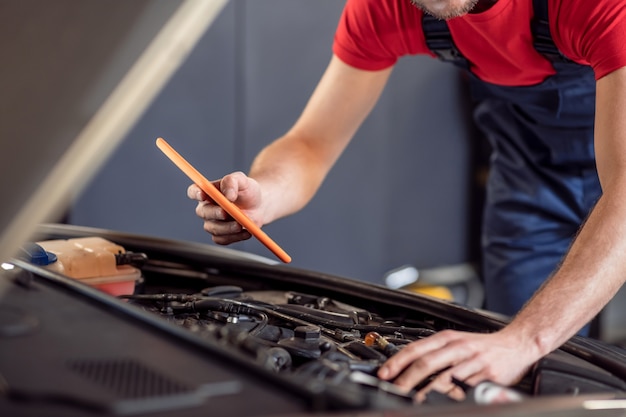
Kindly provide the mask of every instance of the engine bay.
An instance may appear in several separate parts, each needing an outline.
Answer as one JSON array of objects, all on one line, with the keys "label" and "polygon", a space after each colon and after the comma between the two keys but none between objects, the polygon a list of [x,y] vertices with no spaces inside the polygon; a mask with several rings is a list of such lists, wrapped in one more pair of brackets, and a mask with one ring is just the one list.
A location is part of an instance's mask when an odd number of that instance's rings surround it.
[{"label": "engine bay", "polygon": [[[404,308],[392,302],[360,300],[352,294],[339,294],[334,291],[314,292],[294,281],[291,289],[264,289],[271,283],[249,282],[247,287],[236,279],[235,285],[218,270],[211,268],[201,271],[189,271],[187,266],[160,262],[148,262],[143,268],[145,279],[135,294],[119,295],[123,299],[202,338],[215,339],[227,349],[237,349],[266,370],[300,380],[315,381],[337,387],[355,384],[390,395],[407,403],[415,402],[415,393],[428,384],[431,378],[423,381],[410,392],[401,392],[394,384],[376,378],[376,371],[391,355],[411,342],[447,329],[484,332],[493,330],[484,323],[482,329],[473,322],[471,310],[434,300],[435,305],[458,310],[462,318],[452,317],[448,320],[434,314]],[[613,375],[565,351],[556,351],[542,360],[513,388],[495,387],[511,396],[512,401],[533,397],[562,394],[575,395],[603,392],[622,392],[626,385]],[[438,404],[459,402],[441,393],[430,392],[423,403]],[[465,402],[479,404],[489,401],[473,389],[460,383],[467,396]],[[172,288],[174,282],[186,284]],[[217,284],[201,288],[204,283]]]},{"label": "engine bay", "polygon": [[[428,378],[408,393],[376,376],[378,368],[392,355],[411,342],[447,329],[489,333],[502,327],[506,322],[490,313],[425,296],[307,270],[277,264],[243,254],[195,243],[170,241],[86,228],[54,226],[45,229],[45,239],[108,238],[108,253],[99,257],[98,263],[113,262],[118,271],[105,266],[84,268],[68,258],[66,248],[53,254],[65,262],[64,268],[32,264],[32,253],[13,263],[21,273],[7,273],[2,307],[22,310],[24,316],[36,317],[42,323],[37,328],[60,329],[61,335],[81,338],[83,344],[69,343],[59,336],[31,330],[33,339],[0,338],[0,356],[7,358],[17,350],[30,351],[35,344],[48,343],[48,355],[63,363],[70,382],[87,362],[90,379],[103,361],[121,368],[119,356],[132,358],[131,380],[139,368],[152,369],[151,374],[162,373],[195,388],[194,405],[207,384],[238,382],[248,390],[277,389],[254,397],[285,396],[289,403],[300,397],[306,410],[384,410],[447,405],[483,405],[504,400],[523,403],[534,398],[594,395],[620,396],[626,392],[626,355],[623,350],[591,339],[576,337],[538,362],[514,387],[471,387],[457,382],[467,396],[462,402],[431,390],[420,405],[415,403],[415,393],[429,382]],[[154,400],[138,403],[94,392],[94,398],[117,405],[111,414],[141,414],[151,409]],[[19,360],[0,361],[0,374],[10,387],[32,381],[19,371]],[[243,415],[250,415],[255,403],[239,404],[225,397],[227,407],[248,407]],[[233,376],[223,379],[214,367],[230,368]],[[57,299],[62,289],[64,301],[43,301],[39,298],[54,290],[49,296]],[[107,271],[106,279],[78,271]],[[155,331],[167,340],[144,342]],[[37,368],[38,372],[50,376],[49,361]],[[194,370],[182,374],[180,362]],[[71,319],[61,317],[72,311]],[[61,408],[60,415],[71,415]],[[199,360],[194,366],[185,362]]]}]

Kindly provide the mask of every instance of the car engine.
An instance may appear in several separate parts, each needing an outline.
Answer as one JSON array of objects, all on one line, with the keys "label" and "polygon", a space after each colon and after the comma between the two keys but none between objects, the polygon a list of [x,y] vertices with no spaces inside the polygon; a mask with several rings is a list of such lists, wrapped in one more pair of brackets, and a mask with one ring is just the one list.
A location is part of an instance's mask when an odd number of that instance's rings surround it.
[{"label": "car engine", "polygon": [[[285,266],[234,251],[195,243],[172,241],[81,227],[52,226],[45,228],[40,247],[49,248],[41,257],[31,249],[13,264],[18,267],[0,282],[2,294],[0,334],[0,373],[6,382],[4,390],[25,402],[60,403],[74,411],[103,410],[112,415],[144,414],[162,407],[177,409],[198,406],[209,398],[229,415],[265,415],[255,404],[264,401],[276,406],[275,414],[294,408],[269,399],[276,394],[288,405],[297,397],[304,402],[295,408],[317,412],[331,410],[382,410],[415,409],[416,393],[430,382],[428,378],[409,392],[401,391],[397,386],[376,376],[378,368],[392,355],[411,342],[447,329],[489,333],[503,327],[506,321],[489,313],[433,298],[312,271]],[[418,406],[465,405],[473,406],[503,402],[524,403],[536,397],[619,396],[626,392],[626,355],[623,349],[590,339],[576,337],[538,362],[514,387],[501,387],[486,381],[475,388],[458,381],[454,382],[466,393],[464,401],[453,398],[431,390]],[[67,248],[58,246],[58,239],[108,239],[103,255],[92,248],[69,261]],[[57,389],[62,380],[68,393],[43,396],[23,387],[45,378],[52,381],[45,390]],[[34,347],[46,343],[47,354],[30,377],[20,370],[39,356]],[[73,396],[87,387],[76,375],[121,391],[113,394],[93,390]],[[20,323],[34,323],[22,331],[30,337],[12,337],[15,315],[21,316]],[[233,392],[259,391],[249,403],[229,400]],[[84,267],[76,260],[95,255],[97,260]],[[185,385],[192,394],[181,400],[178,396]],[[150,394],[135,394],[137,384]],[[165,381],[188,381],[165,384],[169,389],[157,388]],[[53,257],[63,261],[41,266]],[[58,415],[73,415],[61,406]],[[73,335],[81,335],[83,342],[76,344]],[[108,275],[94,277],[95,271]]]}]

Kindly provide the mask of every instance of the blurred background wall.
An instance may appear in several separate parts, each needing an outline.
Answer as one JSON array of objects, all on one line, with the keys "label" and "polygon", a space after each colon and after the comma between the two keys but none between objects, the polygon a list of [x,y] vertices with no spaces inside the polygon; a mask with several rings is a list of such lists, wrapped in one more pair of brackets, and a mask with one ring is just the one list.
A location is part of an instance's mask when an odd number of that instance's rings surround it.
[{"label": "blurred background wall", "polygon": [[[68,213],[68,222],[175,239],[211,242],[194,212],[195,204],[185,197],[189,180],[153,145],[156,137],[162,136],[211,180],[236,170],[246,171],[257,152],[288,129],[300,113],[330,59],[333,36],[344,3],[336,0],[232,0],[181,68]],[[381,99],[329,176],[313,202],[299,213],[263,228],[293,257],[293,265],[365,281],[381,283],[384,272],[405,264],[427,268],[476,260],[478,241],[476,235],[477,219],[472,132],[464,83],[456,69],[426,57],[409,57],[399,62]],[[274,258],[271,252],[253,239],[230,247]]]}]

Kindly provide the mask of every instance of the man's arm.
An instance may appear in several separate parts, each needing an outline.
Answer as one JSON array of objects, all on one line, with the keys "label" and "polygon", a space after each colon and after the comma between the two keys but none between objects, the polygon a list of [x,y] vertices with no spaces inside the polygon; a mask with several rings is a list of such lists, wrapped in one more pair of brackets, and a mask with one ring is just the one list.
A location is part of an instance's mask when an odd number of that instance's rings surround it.
[{"label": "man's arm", "polygon": [[[254,161],[248,177],[241,173],[236,173],[225,176],[218,185],[226,197],[237,204],[257,225],[263,225],[300,210],[314,195],[329,171],[375,104],[387,81],[392,69],[377,71],[363,71],[350,66],[333,56],[323,76],[298,120],[288,132],[261,151]],[[188,188],[189,198],[200,200],[195,212],[205,220],[205,230],[214,235],[213,239],[216,243],[227,244],[250,237],[246,231],[242,231],[239,225],[230,219],[222,209],[209,202],[195,185]]]},{"label": "man's arm", "polygon": [[614,295],[626,279],[626,162],[626,67],[604,77],[597,82],[595,141],[597,167],[603,190],[603,195],[583,226],[559,269],[534,296],[508,326],[494,334],[475,334],[452,331],[445,331],[409,345],[385,364],[378,375],[388,380],[398,376],[395,382],[408,390],[432,373],[449,367],[433,383],[430,387],[445,392],[452,389],[451,375],[472,385],[487,379],[505,384],[515,383],[535,361],[557,348],[595,316]]},{"label": "man's arm", "polygon": [[[595,316],[619,289],[626,279],[626,191],[626,67],[604,77],[597,82],[595,133],[596,164],[602,187],[603,194],[580,231],[561,267],[532,300],[532,304],[521,312],[512,329],[523,333],[534,341],[540,353],[546,354],[558,347]],[[551,320],[558,319],[558,325],[550,326]],[[527,325],[536,322],[535,327]]]}]

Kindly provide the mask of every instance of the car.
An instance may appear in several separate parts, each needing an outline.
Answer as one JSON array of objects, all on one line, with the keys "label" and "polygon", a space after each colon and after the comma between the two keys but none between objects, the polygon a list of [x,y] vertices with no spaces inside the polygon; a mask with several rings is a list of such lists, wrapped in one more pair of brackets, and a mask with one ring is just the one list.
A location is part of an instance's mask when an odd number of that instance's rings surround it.
[{"label": "car", "polygon": [[375,415],[392,411],[398,415],[547,415],[556,411],[581,415],[596,413],[595,407],[617,407],[615,416],[623,414],[621,399],[626,391],[626,354],[621,348],[577,336],[538,362],[514,387],[490,386],[488,392],[504,393],[511,402],[497,405],[488,393],[468,387],[465,401],[457,401],[432,391],[421,404],[414,403],[413,396],[376,377],[376,370],[396,348],[447,328],[486,333],[502,327],[507,321],[496,315],[435,298],[294,267],[248,253],[194,242],[177,241],[72,225],[45,224],[38,227],[36,243],[25,245],[17,257],[2,264],[0,316],[0,372],[4,384],[0,405],[3,415],[160,415],[165,412],[177,415],[205,415],[214,411],[226,415]]},{"label": "car", "polygon": [[[52,55],[77,54],[87,65],[71,76],[91,93],[54,81],[61,72],[51,61],[39,84],[7,83],[2,107],[16,124],[2,124],[0,132],[5,150],[0,192],[7,197],[0,210],[0,416],[204,416],[208,415],[247,416],[301,415],[306,416],[418,416],[623,415],[626,404],[626,352],[620,347],[577,336],[536,363],[518,384],[508,388],[486,381],[473,388],[457,382],[466,392],[465,400],[454,400],[444,393],[430,392],[422,403],[415,403],[414,395],[376,377],[379,365],[409,342],[449,329],[486,333],[505,326],[508,318],[462,304],[330,274],[279,263],[274,259],[224,247],[59,222],[71,194],[82,188],[155,95],[201,33],[208,28],[224,1],[69,2],[77,24],[107,53],[94,53],[78,39],[63,36],[60,26],[43,24],[52,10],[26,0],[9,4],[0,17],[0,28],[16,31],[0,38],[34,42],[10,47],[18,53],[5,64],[9,74],[36,75]],[[58,36],[73,48],[46,49],[47,36]],[[30,16],[32,25],[15,25],[22,16]],[[126,46],[121,54],[113,53],[120,42]],[[149,53],[156,43],[159,54]]]}]

